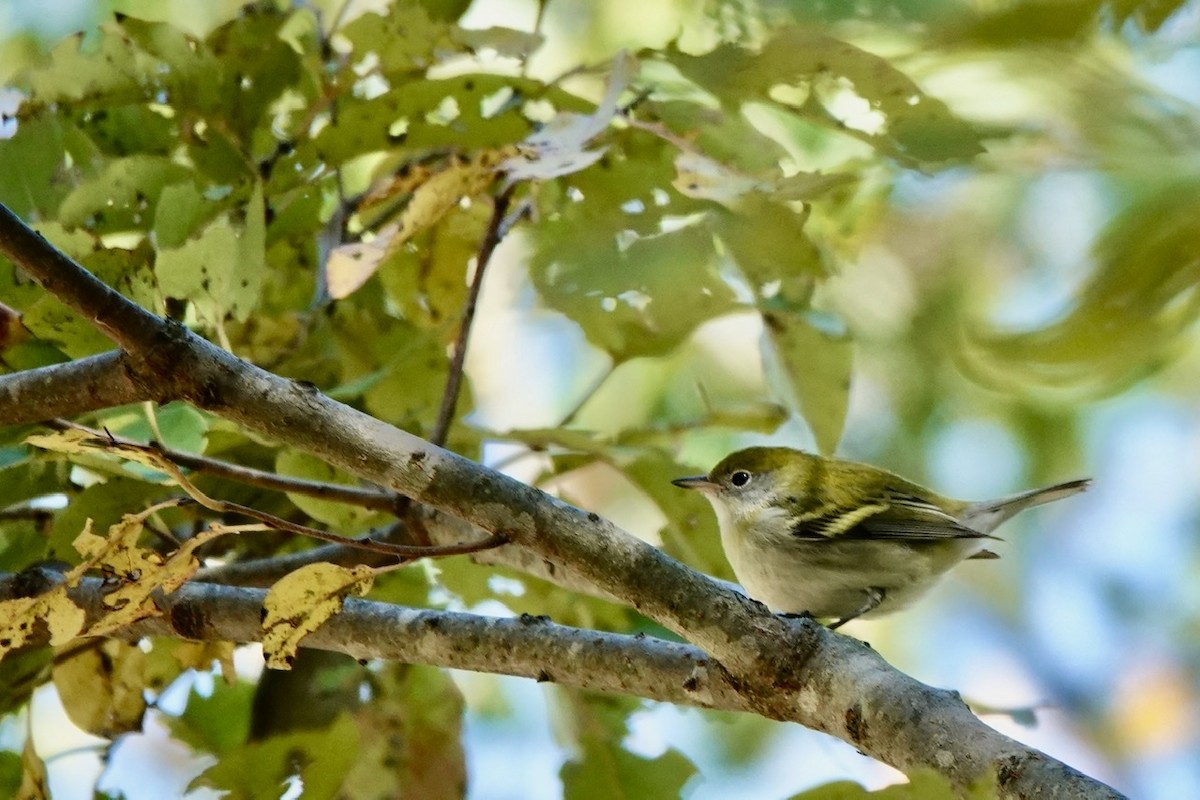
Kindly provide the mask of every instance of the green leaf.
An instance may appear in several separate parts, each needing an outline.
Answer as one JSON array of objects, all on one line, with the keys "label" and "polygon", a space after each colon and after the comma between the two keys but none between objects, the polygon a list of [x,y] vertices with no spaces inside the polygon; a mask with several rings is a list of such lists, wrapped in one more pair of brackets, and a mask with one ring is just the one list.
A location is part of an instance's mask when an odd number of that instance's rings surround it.
[{"label": "green leaf", "polygon": [[49,647],[30,647],[7,654],[0,662],[0,715],[9,715],[27,704],[34,690],[49,678],[53,657],[53,649]]},{"label": "green leaf", "polygon": [[576,749],[575,755],[565,763],[560,772],[565,796],[578,800],[626,798],[676,798],[681,796],[684,785],[696,772],[695,766],[682,754],[675,750],[668,750],[654,759],[633,754],[620,745],[627,733],[627,717],[637,705],[628,699],[582,693],[574,690],[564,690],[559,695],[572,718],[573,728],[568,735]]},{"label": "green leaf", "polygon": [[615,361],[670,352],[701,323],[736,308],[733,293],[717,273],[718,261],[711,234],[703,226],[693,225],[666,233],[635,239],[624,248],[614,233],[600,229],[572,228],[570,241],[544,242],[531,267],[533,281],[545,302],[580,324],[591,342],[612,354]]},{"label": "green leaf", "polygon": [[255,684],[240,681],[232,685],[217,680],[211,694],[205,697],[193,692],[189,697],[186,709],[179,717],[167,717],[166,721],[171,730],[172,737],[181,741],[196,749],[215,754],[219,757],[229,754],[246,743],[250,729],[251,711],[256,690]]},{"label": "green leaf", "polygon": [[454,211],[431,229],[414,240],[413,247],[404,249],[383,261],[379,272],[381,281],[390,299],[400,307],[405,318],[422,327],[445,329],[448,324],[458,320],[466,298],[469,267],[477,252],[491,215],[490,203],[474,201],[469,208]]},{"label": "green leaf", "polygon": [[127,100],[144,96],[143,75],[152,74],[151,61],[130,41],[123,36],[119,24],[108,23],[100,26],[98,36],[86,39],[81,33],[68,37],[53,48],[43,66],[33,71],[28,78],[33,101],[40,106],[49,106],[56,103],[77,104],[81,102],[111,102],[115,95]]},{"label": "green leaf", "polygon": [[386,663],[370,674],[371,697],[355,715],[361,737],[356,760],[341,790],[349,797],[407,797],[451,800],[465,796],[467,776],[466,760],[462,742],[464,701],[457,687],[445,672],[431,667]]},{"label": "green leaf", "polygon": [[226,791],[228,800],[255,800],[266,797],[278,797],[284,790],[285,782],[297,775],[303,783],[305,800],[324,800],[334,797],[358,755],[359,734],[350,716],[343,715],[327,729],[288,734],[246,744],[227,752],[218,762],[192,781],[188,790],[205,787]]},{"label": "green leaf", "polygon": [[15,752],[7,751],[0,751],[0,795],[17,798],[17,791],[21,784],[23,771],[21,754]]},{"label": "green leaf", "polygon": [[191,300],[210,323],[220,322],[227,315],[244,322],[256,309],[260,300],[265,268],[265,229],[262,185],[256,185],[246,206],[244,223],[236,226],[227,213],[206,227],[200,235],[176,248],[159,248],[155,271],[162,292],[169,297]]},{"label": "green leaf", "polygon": [[735,580],[724,554],[710,505],[696,492],[681,491],[670,483],[671,478],[681,477],[695,472],[682,467],[660,451],[646,451],[632,463],[621,466],[623,473],[652,499],[662,512],[668,523],[661,532],[664,551],[694,568],[709,575],[727,580]]},{"label": "green leaf", "polygon": [[354,54],[360,58],[372,53],[378,59],[381,73],[385,76],[401,77],[410,74],[422,74],[434,59],[434,53],[439,49],[453,52],[449,26],[443,21],[433,21],[429,12],[422,4],[408,3],[396,3],[391,5],[385,16],[372,12],[359,16],[344,27],[340,33],[351,43]]},{"label": "green leaf", "polygon": [[58,491],[66,486],[68,468],[59,460],[50,458],[30,457],[0,469],[0,508],[8,508],[18,503]]},{"label": "green leaf", "polygon": [[828,275],[830,271],[820,250],[804,230],[805,218],[782,203],[772,201],[764,197],[749,196],[743,198],[736,211],[718,210],[713,213],[711,224],[757,295],[762,297],[769,293],[794,308],[805,308],[818,281]]},{"label": "green leaf", "polygon": [[925,94],[917,84],[897,69],[888,60],[816,30],[799,26],[780,29],[759,52],[727,44],[699,57],[673,52],[669,60],[687,77],[719,98],[730,113],[736,113],[744,104],[754,101],[778,102],[772,90],[786,84],[801,89],[805,99],[793,108],[813,123],[844,134],[846,125],[821,93],[826,86],[849,88],[887,120],[880,133],[859,132],[860,137],[884,154],[908,164],[936,164],[970,158],[983,152],[980,134],[968,123],[953,114],[944,103]]},{"label": "green leaf", "polygon": [[1196,182],[1181,182],[1138,201],[1111,220],[1093,247],[1097,267],[1080,291],[1071,309],[1049,324],[1031,331],[1003,331],[983,322],[972,325],[966,336],[962,366],[976,380],[1007,391],[1038,389],[1069,401],[1108,395],[1123,389],[1162,367],[1179,353],[1194,322],[1200,317],[1200,205]]},{"label": "green leaf", "polygon": [[195,234],[202,224],[211,220],[220,211],[221,206],[206,199],[192,182],[188,181],[164,187],[160,195],[153,222],[154,243],[161,250],[170,250],[181,247]]},{"label": "green leaf", "polygon": [[[288,497],[296,506],[313,519],[325,524],[333,531],[342,535],[349,535],[365,530],[381,520],[381,515],[368,509],[344,503],[321,499],[296,493],[288,493]],[[336,469],[317,457],[296,450],[284,449],[276,456],[275,469],[281,475],[336,485],[359,486],[361,482],[341,470]]]},{"label": "green leaf", "polygon": [[147,155],[136,155],[109,161],[99,173],[77,185],[63,201],[59,209],[58,220],[68,227],[85,226],[89,229],[100,233],[148,228],[151,214],[165,186],[181,181],[190,175],[190,170],[166,157]]},{"label": "green leaf", "polygon": [[812,324],[813,316],[781,312],[764,313],[765,334],[763,341],[764,357],[769,383],[800,412],[811,429],[821,453],[829,455],[835,451],[842,434],[849,398],[853,353],[852,344],[847,336],[826,332]]},{"label": "green leaf", "polygon": [[15,134],[9,138],[0,140],[0,201],[21,218],[30,219],[36,216],[50,216],[69,188],[64,179],[66,172],[63,130],[59,120],[49,115],[21,121]]},{"label": "green leaf", "polygon": [[169,487],[127,478],[112,478],[104,482],[93,485],[69,497],[69,505],[56,516],[50,536],[50,557],[76,564],[81,560],[72,543],[84,529],[87,520],[92,519],[94,530],[105,530],[120,520],[125,514],[140,511],[146,506],[161,499],[173,490]]},{"label": "green leaf", "polygon": [[158,431],[163,435],[161,441],[152,428],[144,410],[139,408],[117,417],[106,418],[105,427],[122,436],[141,442],[157,441],[166,447],[190,453],[203,453],[205,448],[205,435],[210,425],[210,417],[183,402],[175,402],[153,409]]},{"label": "green leaf", "polygon": [[859,784],[849,781],[836,781],[794,795],[788,800],[950,800],[965,797],[969,800],[995,800],[998,796],[995,776],[983,780],[969,788],[965,795],[944,776],[931,769],[918,767],[908,775],[908,782],[897,784],[870,792]]},{"label": "green leaf", "polygon": [[25,310],[22,317],[25,327],[38,338],[52,345],[73,358],[79,358],[103,352],[112,349],[112,342],[91,323],[80,316],[73,310],[53,296],[47,294]]}]

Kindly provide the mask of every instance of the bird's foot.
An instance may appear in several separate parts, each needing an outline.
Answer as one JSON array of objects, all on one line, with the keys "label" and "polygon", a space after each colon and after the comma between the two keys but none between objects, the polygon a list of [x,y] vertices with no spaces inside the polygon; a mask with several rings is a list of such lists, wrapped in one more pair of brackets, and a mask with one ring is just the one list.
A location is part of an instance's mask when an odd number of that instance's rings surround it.
[{"label": "bird's foot", "polygon": [[839,619],[829,625],[829,629],[835,630],[848,622],[872,611],[882,603],[886,595],[886,590],[879,587],[869,587],[865,590],[866,600],[862,606],[854,612]]}]

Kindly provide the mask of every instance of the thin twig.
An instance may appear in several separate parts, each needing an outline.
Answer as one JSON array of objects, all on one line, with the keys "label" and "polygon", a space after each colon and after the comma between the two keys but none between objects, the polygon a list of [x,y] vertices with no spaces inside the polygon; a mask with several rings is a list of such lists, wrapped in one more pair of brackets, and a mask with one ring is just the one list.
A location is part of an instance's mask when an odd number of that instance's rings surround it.
[{"label": "thin twig", "polygon": [[235,514],[255,519],[272,528],[358,549],[388,554],[404,559],[447,556],[472,553],[500,546],[508,542],[508,538],[500,534],[492,534],[479,541],[444,545],[405,545],[365,538],[351,538],[292,522],[271,514],[233,502],[214,499],[199,490],[183,473],[178,466],[165,456],[157,445],[147,445],[126,441],[122,442],[107,434],[101,434],[95,442],[96,446],[124,455],[144,465],[163,472],[170,476],[190,498],[203,507],[221,514]]},{"label": "thin twig", "polygon": [[[265,489],[308,496],[391,513],[396,513],[398,495],[384,490],[335,484],[283,476],[273,473],[168,448],[158,444],[157,451],[177,465],[210,475]],[[137,442],[64,419],[53,419],[43,424],[56,430],[76,429],[84,432],[99,440],[124,445],[141,445]]]},{"label": "thin twig", "polygon": [[511,224],[506,218],[516,186],[515,182],[505,187],[495,199],[491,218],[476,257],[476,267],[468,293],[437,420],[428,440],[439,447],[444,445],[455,413],[460,390],[468,340],[476,309],[485,271],[495,249]]}]

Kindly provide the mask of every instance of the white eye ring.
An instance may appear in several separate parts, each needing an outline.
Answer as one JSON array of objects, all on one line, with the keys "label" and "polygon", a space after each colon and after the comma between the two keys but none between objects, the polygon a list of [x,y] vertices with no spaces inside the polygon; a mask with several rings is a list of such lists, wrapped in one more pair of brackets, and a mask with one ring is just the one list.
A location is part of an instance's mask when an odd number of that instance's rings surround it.
[{"label": "white eye ring", "polygon": [[742,470],[736,470],[730,476],[730,483],[736,487],[743,487],[751,482],[752,476],[748,471]]}]

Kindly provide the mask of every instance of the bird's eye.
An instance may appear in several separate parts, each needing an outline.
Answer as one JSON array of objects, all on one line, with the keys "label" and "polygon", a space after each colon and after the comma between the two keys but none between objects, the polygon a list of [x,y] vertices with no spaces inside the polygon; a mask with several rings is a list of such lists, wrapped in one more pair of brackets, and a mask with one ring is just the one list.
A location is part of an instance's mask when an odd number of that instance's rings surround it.
[{"label": "bird's eye", "polygon": [[742,487],[746,485],[750,482],[752,477],[750,473],[744,470],[739,470],[732,473],[730,477],[730,481],[734,487]]}]

